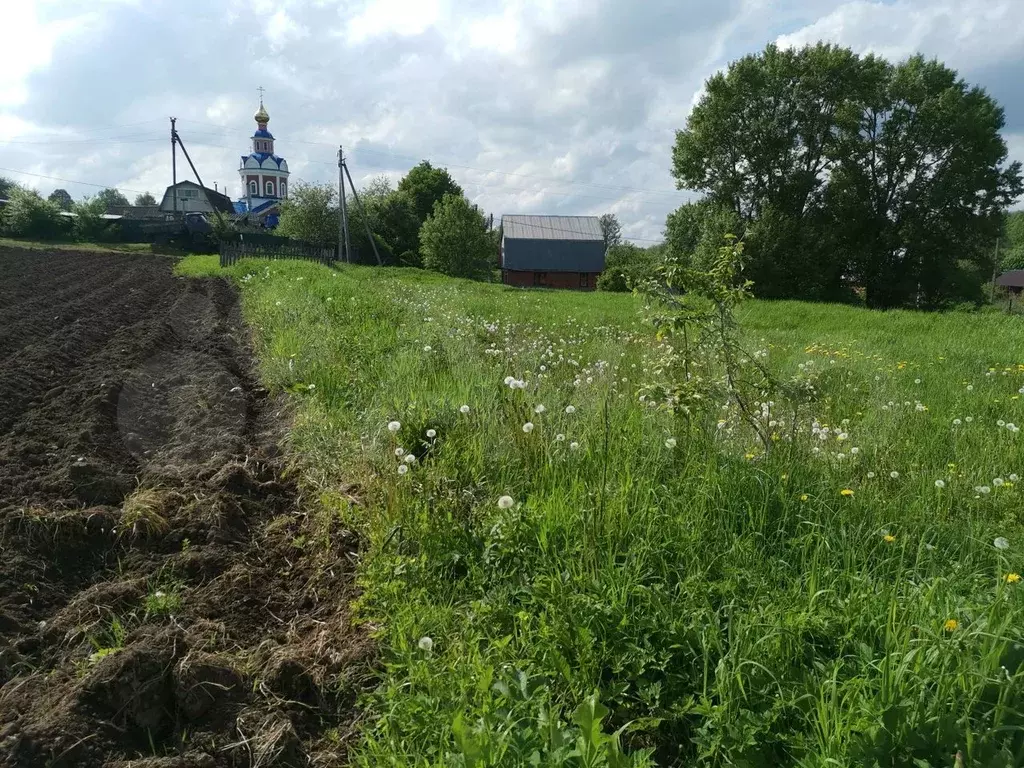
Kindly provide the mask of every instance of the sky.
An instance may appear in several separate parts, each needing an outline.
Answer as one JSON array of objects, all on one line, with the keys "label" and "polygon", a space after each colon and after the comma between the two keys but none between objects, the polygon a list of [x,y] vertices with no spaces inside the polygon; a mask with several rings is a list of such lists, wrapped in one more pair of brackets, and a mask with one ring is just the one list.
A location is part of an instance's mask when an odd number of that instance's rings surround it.
[{"label": "sky", "polygon": [[[916,52],[939,58],[994,96],[1006,110],[1004,135],[1012,160],[1024,157],[1024,0],[216,0],[9,0],[5,5],[5,70],[0,82],[0,174],[47,193],[60,186],[77,199],[113,185],[130,197],[143,190],[160,196],[171,179],[168,117],[176,116],[179,132],[205,183],[240,197],[239,156],[248,152],[261,85],[278,154],[287,159],[294,182],[337,182],[336,148],[343,143],[357,186],[383,173],[395,181],[422,158],[448,168],[471,200],[496,217],[516,213],[582,215],[617,214],[626,237],[644,246],[661,239],[666,214],[695,195],[677,188],[671,173],[671,147],[709,75],[771,42],[790,47],[826,40],[898,61]],[[191,177],[179,153],[179,179]]]}]

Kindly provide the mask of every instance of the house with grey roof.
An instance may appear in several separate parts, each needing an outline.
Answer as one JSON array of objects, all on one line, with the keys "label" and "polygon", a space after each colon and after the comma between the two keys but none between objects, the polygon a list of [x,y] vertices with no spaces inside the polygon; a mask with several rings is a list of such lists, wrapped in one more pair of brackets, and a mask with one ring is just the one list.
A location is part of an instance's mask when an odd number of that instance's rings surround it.
[{"label": "house with grey roof", "polygon": [[507,215],[501,219],[502,236],[500,260],[503,283],[510,285],[591,290],[595,290],[597,278],[604,269],[606,249],[599,217],[574,216]]}]

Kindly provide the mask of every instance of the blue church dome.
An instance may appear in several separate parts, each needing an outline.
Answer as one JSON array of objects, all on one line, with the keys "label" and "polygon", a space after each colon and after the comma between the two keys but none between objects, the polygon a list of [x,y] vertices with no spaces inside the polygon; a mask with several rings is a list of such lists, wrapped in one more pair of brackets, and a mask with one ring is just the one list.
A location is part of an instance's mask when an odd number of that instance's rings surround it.
[{"label": "blue church dome", "polygon": [[254,133],[253,138],[258,138],[274,140],[274,136],[266,129],[260,128]]}]

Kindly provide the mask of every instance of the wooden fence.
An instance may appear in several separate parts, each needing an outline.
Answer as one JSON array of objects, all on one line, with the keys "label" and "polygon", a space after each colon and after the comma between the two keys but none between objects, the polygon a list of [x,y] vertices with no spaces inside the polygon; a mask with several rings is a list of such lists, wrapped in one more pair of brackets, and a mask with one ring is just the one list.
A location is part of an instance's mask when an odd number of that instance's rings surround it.
[{"label": "wooden fence", "polygon": [[242,242],[238,243],[223,243],[220,248],[220,266],[225,267],[233,265],[243,258],[255,258],[276,260],[283,259],[296,259],[312,261],[329,266],[335,263],[336,259],[335,249],[329,248],[323,248],[298,244],[286,244],[269,246],[253,243]]}]

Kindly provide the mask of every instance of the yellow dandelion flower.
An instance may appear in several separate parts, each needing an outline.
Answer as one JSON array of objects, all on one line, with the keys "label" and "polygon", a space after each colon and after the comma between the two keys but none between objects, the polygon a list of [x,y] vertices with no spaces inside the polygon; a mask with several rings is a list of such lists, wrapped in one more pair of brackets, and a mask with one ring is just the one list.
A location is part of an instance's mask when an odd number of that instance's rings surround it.
[{"label": "yellow dandelion flower", "polygon": [[953,632],[959,627],[959,622],[955,619],[950,618],[944,622],[943,627],[947,632]]},{"label": "yellow dandelion flower", "polygon": [[854,494],[854,490],[847,488],[840,490],[840,495],[847,497],[852,497]]},{"label": "yellow dandelion flower", "polygon": [[890,534],[887,534],[883,536],[883,540],[887,543],[892,543],[896,541],[896,537]]},{"label": "yellow dandelion flower", "polygon": [[1021,576],[1017,573],[1012,572],[1005,575],[1005,581],[1009,584],[1013,584],[1017,583],[1021,581]]},{"label": "yellow dandelion flower", "polygon": [[809,498],[808,494],[804,493],[806,494],[801,494],[799,498],[801,502],[806,502]]},{"label": "yellow dandelion flower", "polygon": [[750,460],[754,459],[755,458],[755,454],[753,453],[749,453],[749,452],[744,455],[745,459]]}]

